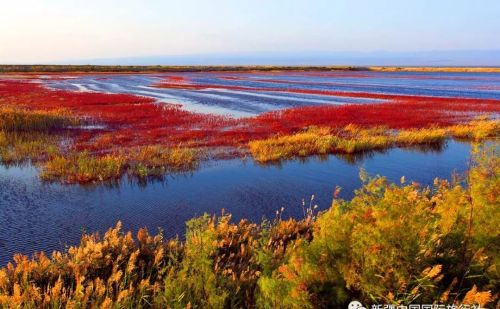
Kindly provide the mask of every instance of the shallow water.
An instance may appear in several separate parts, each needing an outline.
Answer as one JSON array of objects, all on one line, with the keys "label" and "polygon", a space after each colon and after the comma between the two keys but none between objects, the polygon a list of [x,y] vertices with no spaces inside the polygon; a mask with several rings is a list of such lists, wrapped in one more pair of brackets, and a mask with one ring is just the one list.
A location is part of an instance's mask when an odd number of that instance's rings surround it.
[{"label": "shallow water", "polygon": [[124,229],[136,231],[144,225],[154,232],[158,227],[162,228],[167,236],[184,233],[186,220],[204,213],[217,214],[223,209],[233,214],[235,219],[247,218],[253,221],[260,221],[262,217],[273,218],[276,210],[285,206],[284,216],[302,217],[301,199],[308,201],[313,193],[320,210],[329,207],[335,186],[342,186],[341,198],[349,198],[360,185],[359,172],[362,167],[371,175],[379,174],[387,176],[391,181],[398,181],[403,174],[408,181],[416,181],[423,184],[430,184],[436,176],[447,178],[455,171],[461,173],[467,168],[470,145],[450,141],[440,149],[425,152],[414,149],[394,149],[357,158],[332,156],[285,162],[281,165],[261,166],[250,160],[242,161],[238,159],[208,163],[193,174],[170,176],[163,181],[151,182],[144,186],[133,181],[123,180],[118,186],[89,186],[49,184],[40,181],[34,167],[0,167],[0,265],[4,265],[15,252],[29,254],[41,250],[48,252],[78,243],[82,231],[104,231],[119,220],[123,221]]},{"label": "shallow water", "polygon": [[[288,89],[322,90],[404,95],[437,96],[442,97],[500,99],[500,73],[458,73],[436,72],[395,72],[340,71],[336,72],[281,72],[267,73],[263,72],[241,73],[219,72],[144,74],[85,75],[66,79],[44,79],[44,83],[52,88],[76,91],[95,91],[113,93],[127,93],[152,97],[162,102],[182,104],[184,109],[197,112],[229,115],[237,117],[251,116],[268,111],[307,105],[330,104],[334,105],[351,103],[368,104],[383,102],[382,100],[325,95],[292,93],[273,91],[273,88]],[[170,77],[183,78],[185,83],[211,85],[219,87],[197,90],[158,88],[152,86]],[[260,90],[235,90],[230,87],[252,87]]]}]

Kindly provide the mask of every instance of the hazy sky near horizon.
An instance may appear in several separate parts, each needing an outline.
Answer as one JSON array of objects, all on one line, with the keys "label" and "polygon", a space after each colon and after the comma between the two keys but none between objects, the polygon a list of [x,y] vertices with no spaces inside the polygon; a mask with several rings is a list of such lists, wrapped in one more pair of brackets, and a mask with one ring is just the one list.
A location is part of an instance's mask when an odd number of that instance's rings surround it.
[{"label": "hazy sky near horizon", "polygon": [[295,52],[320,51],[324,52],[377,51],[477,50],[500,49],[500,0],[376,0],[181,0],[174,1],[168,0],[0,0],[0,63],[42,63],[102,58],[138,57],[160,55],[186,55],[210,53]]}]

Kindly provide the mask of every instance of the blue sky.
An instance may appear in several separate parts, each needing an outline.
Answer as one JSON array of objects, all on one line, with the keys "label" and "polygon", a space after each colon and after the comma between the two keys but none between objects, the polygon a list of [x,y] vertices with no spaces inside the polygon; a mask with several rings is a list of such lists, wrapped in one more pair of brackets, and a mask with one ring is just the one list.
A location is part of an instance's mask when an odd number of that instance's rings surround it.
[{"label": "blue sky", "polygon": [[500,50],[500,0],[469,1],[463,0],[341,0],[181,0],[176,1],[164,0],[43,0],[1,0],[0,5],[0,63],[42,63],[114,58],[204,54],[246,54],[258,52],[286,53],[331,52],[366,52],[381,51],[396,52],[470,50]]}]

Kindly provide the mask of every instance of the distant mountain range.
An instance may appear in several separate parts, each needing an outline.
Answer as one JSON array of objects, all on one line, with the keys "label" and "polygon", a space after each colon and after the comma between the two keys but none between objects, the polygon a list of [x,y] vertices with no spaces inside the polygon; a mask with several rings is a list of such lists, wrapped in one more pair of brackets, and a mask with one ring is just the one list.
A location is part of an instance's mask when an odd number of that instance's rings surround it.
[{"label": "distant mountain range", "polygon": [[367,52],[264,52],[242,53],[214,53],[183,55],[107,58],[91,59],[57,62],[52,64],[84,64],[107,65],[330,65],[379,66],[500,66],[500,50],[456,50],[454,51],[432,51],[398,52],[383,51]]}]

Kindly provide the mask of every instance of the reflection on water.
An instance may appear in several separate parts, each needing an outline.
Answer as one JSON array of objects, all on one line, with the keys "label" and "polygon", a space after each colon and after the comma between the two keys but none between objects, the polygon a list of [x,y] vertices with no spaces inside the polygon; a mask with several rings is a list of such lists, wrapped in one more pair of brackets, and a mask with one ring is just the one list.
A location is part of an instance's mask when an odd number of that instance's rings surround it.
[{"label": "reflection on water", "polygon": [[233,214],[235,219],[244,217],[257,222],[264,217],[273,218],[276,209],[285,207],[284,216],[300,217],[302,213],[301,202],[314,194],[321,210],[329,207],[334,189],[337,185],[342,187],[341,197],[350,198],[354,189],[360,187],[359,170],[362,166],[371,175],[379,174],[387,176],[390,180],[397,181],[403,174],[408,180],[430,185],[436,176],[448,179],[453,171],[462,172],[467,168],[470,146],[464,143],[450,141],[430,149],[394,149],[347,156],[327,156],[282,162],[278,165],[261,166],[250,160],[243,161],[239,159],[210,162],[194,173],[171,176],[142,183],[129,179],[122,179],[119,183],[95,186],[63,185],[55,183],[44,183],[39,180],[36,169],[28,165],[20,166],[0,167],[0,265],[6,264],[14,252],[29,254],[37,250],[49,251],[77,243],[82,231],[104,231],[121,219],[125,229],[135,231],[144,225],[154,232],[158,227],[162,228],[167,236],[183,234],[186,220],[204,213],[220,213],[221,208]]},{"label": "reflection on water", "polygon": [[[348,164],[352,165],[356,165],[368,159],[371,159],[377,155],[385,154],[392,150],[389,148],[382,148],[380,149],[367,150],[354,153],[343,153],[335,154],[334,156]],[[424,154],[439,153],[443,152],[447,145],[447,140],[441,140],[439,141],[427,144],[422,144],[410,145],[402,147],[404,149],[422,153]],[[294,160],[303,164],[306,164],[312,160],[316,160],[321,162],[328,161],[332,155],[313,155],[315,156],[299,157]],[[281,167],[288,160],[280,160],[276,161],[272,161],[263,163],[255,163],[263,167],[270,166]]]}]

